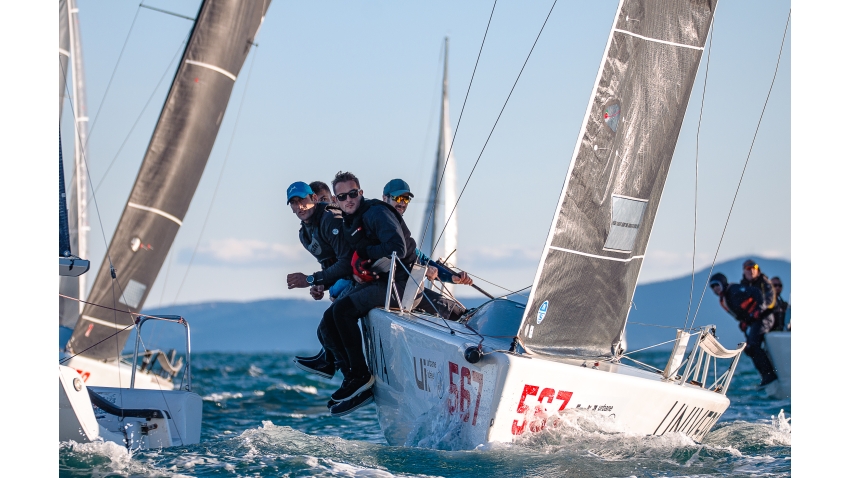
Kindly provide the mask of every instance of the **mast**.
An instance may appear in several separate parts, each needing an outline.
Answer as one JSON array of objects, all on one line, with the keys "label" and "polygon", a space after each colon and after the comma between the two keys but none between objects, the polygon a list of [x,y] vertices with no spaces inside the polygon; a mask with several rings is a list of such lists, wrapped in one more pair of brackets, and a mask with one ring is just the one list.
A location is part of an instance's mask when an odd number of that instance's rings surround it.
[{"label": "mast", "polygon": [[119,355],[131,331],[135,313],[140,311],[181,225],[211,152],[235,82],[253,43],[269,4],[269,0],[206,0],[202,4],[132,190],[93,285],[88,301],[108,308],[86,304],[68,345],[70,350],[95,359],[114,359]]},{"label": "mast", "polygon": [[[87,215],[88,179],[85,148],[87,140],[88,121],[85,91],[85,80],[78,11],[76,0],[67,0],[67,25],[70,47],[70,58],[72,65],[71,81],[73,90],[74,138],[75,149],[74,168],[68,198],[68,213],[71,250],[74,255],[84,258],[88,257],[88,235],[89,227]],[[76,323],[83,308],[83,303],[66,299],[60,297],[60,326],[73,327]],[[84,274],[76,277],[64,277],[60,279],[60,294],[85,299],[86,282]]]},{"label": "mast", "polygon": [[[442,86],[442,98],[437,151],[435,164],[423,227],[424,235],[420,250],[431,255],[433,259],[447,258],[451,255],[450,262],[457,264],[458,226],[458,216],[457,211],[449,217],[457,201],[457,187],[456,164],[453,152],[449,153],[451,148],[452,136],[449,111],[448,82],[448,56],[449,38],[446,36],[444,51],[444,70]],[[449,291],[453,293],[453,284],[445,284]]]},{"label": "mast", "polygon": [[715,9],[717,0],[621,0],[566,178],[518,334],[526,350],[534,353],[560,356],[605,357],[618,356],[625,348],[625,325],[650,234]]}]

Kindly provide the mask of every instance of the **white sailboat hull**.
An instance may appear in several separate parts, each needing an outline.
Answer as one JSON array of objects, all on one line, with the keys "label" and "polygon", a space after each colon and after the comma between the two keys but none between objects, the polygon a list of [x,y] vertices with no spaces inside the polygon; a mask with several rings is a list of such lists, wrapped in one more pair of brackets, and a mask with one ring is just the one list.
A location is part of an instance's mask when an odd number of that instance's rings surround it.
[{"label": "white sailboat hull", "polygon": [[[86,386],[125,388],[129,388],[132,374],[132,365],[116,360],[107,361],[99,360],[78,355],[71,358],[63,364],[78,371]],[[135,380],[135,389],[174,390],[174,385],[171,380],[149,371],[141,371],[137,369]]]},{"label": "white sailboat hull", "polygon": [[773,364],[778,376],[777,386],[768,386],[766,389],[767,394],[773,398],[790,398],[791,394],[791,332],[770,332],[764,335],[766,350]]},{"label": "white sailboat hull", "polygon": [[451,448],[468,449],[487,442],[510,442],[520,435],[539,431],[555,422],[559,412],[581,408],[613,418],[621,432],[651,435],[683,433],[697,441],[701,440],[731,403],[725,395],[695,385],[664,381],[661,375],[618,364],[599,363],[574,360],[560,362],[495,350],[509,348],[510,341],[487,339],[484,343],[485,356],[477,363],[469,363],[463,356],[469,346],[477,346],[481,338],[459,323],[450,323],[454,336],[437,317],[417,318],[374,308],[364,320],[364,336],[369,364],[376,379],[374,391],[380,425],[390,445],[442,446],[447,439]]},{"label": "white sailboat hull", "polygon": [[115,406],[128,411],[128,415],[134,415],[133,410],[158,411],[160,416],[149,417],[137,416],[118,416],[100,408],[93,407],[92,399],[79,373],[71,367],[59,365],[59,442],[74,441],[79,443],[110,441],[133,450],[156,448],[194,444],[200,441],[202,414],[202,399],[196,393],[181,391],[147,390],[105,387],[91,387],[92,391]]}]

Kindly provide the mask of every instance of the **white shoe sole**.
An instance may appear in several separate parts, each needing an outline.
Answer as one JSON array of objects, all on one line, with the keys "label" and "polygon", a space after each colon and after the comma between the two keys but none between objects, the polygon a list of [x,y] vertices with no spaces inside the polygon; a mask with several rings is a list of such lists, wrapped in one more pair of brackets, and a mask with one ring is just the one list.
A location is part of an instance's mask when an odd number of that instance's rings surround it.
[{"label": "white shoe sole", "polygon": [[334,376],[308,367],[304,365],[297,361],[294,361],[296,367],[302,370],[312,374],[317,375],[321,377],[330,379]]},{"label": "white shoe sole", "polygon": [[335,413],[331,409],[331,416],[337,417],[344,416],[353,412],[364,406],[368,405],[374,402],[374,396],[370,395],[366,400],[348,410],[339,413]]},{"label": "white shoe sole", "polygon": [[370,378],[368,382],[359,388],[347,397],[337,400],[330,398],[338,403],[342,402],[347,401],[361,393],[371,388],[374,384],[374,376],[370,376]]}]

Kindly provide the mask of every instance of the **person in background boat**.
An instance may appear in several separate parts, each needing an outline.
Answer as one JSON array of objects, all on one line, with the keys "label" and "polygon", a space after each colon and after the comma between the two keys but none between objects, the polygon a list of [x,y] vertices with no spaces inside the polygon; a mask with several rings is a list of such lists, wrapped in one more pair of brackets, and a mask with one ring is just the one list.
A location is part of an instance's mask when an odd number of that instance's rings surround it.
[{"label": "person in background boat", "polygon": [[[330,293],[332,300],[343,296],[353,288],[351,262],[353,251],[340,235],[343,226],[342,211],[333,205],[318,201],[318,197],[310,186],[303,182],[295,182],[287,188],[287,203],[293,212],[301,221],[299,232],[299,239],[304,248],[313,255],[320,264],[321,270],[310,275],[299,272],[287,274],[287,285],[289,289],[309,287],[310,295],[316,300],[323,299],[325,287],[332,287]],[[314,357],[296,357],[296,366],[304,370],[328,378],[333,376],[337,368],[334,356],[324,349]],[[325,343],[320,324],[317,333],[320,343]]]},{"label": "person in background boat", "polygon": [[[418,308],[428,313],[441,316],[449,320],[457,321],[466,311],[465,307],[457,301],[430,289],[425,288],[423,292],[423,299],[418,303]],[[426,278],[432,282],[439,278],[442,282],[469,285],[473,284],[473,280],[463,271],[456,273],[441,263],[433,261],[424,253],[416,247],[417,262],[427,267]],[[392,206],[403,216],[411,200],[414,196],[410,190],[409,185],[401,179],[393,179],[386,184],[383,190],[383,200]]]},{"label": "person in background boat", "polygon": [[771,313],[765,314],[765,310],[769,310],[766,306],[765,293],[761,288],[749,281],[738,284],[729,284],[724,274],[717,273],[710,278],[709,284],[714,293],[720,297],[721,306],[739,321],[739,327],[745,335],[747,345],[744,351],[751,359],[762,378],[760,386],[764,386],[772,382],[777,378],[775,370],[767,354],[762,347],[765,333],[770,330],[773,320]]},{"label": "person in background boat", "polygon": [[791,328],[786,326],[786,319],[789,305],[781,296],[783,285],[781,280],[778,276],[774,276],[769,280],[775,293],[776,299],[776,304],[773,311],[774,320],[774,324],[771,331],[784,331]]},{"label": "person in background boat", "polygon": [[322,202],[338,206],[336,198],[332,193],[330,189],[327,184],[321,181],[314,181],[309,184],[310,187],[318,197],[319,202]]},{"label": "person in background boat", "polygon": [[[362,336],[358,321],[373,308],[384,305],[391,259],[393,252],[408,271],[416,260],[415,244],[406,225],[397,210],[380,200],[364,198],[359,180],[353,173],[340,171],[333,180],[332,186],[343,214],[343,236],[353,250],[352,265],[355,280],[359,283],[345,296],[335,301],[325,312],[321,323],[325,346],[333,355],[344,359],[340,369],[344,377],[341,387],[332,394],[328,405],[333,416],[344,415],[373,401],[371,388],[375,380],[369,370],[363,350]],[[395,271],[394,284],[402,297],[408,274],[399,266]]]},{"label": "person in background boat", "polygon": [[748,259],[743,264],[743,274],[741,285],[757,288],[762,293],[762,301],[751,315],[751,319],[748,323],[746,332],[747,344],[745,352],[753,361],[762,378],[760,386],[764,386],[778,379],[775,370],[767,354],[762,347],[764,335],[772,329],[775,321],[773,313],[776,302],[776,295],[768,276],[761,272],[759,266],[755,261]]}]

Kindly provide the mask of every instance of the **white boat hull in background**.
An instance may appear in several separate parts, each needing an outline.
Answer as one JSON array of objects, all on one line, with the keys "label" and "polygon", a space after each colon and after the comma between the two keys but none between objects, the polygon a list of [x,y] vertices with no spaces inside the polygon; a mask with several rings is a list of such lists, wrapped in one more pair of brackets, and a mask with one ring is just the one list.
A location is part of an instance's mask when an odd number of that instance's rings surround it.
[{"label": "white boat hull in background", "polygon": [[770,384],[766,388],[766,393],[773,398],[790,398],[791,394],[791,332],[781,331],[783,332],[770,332],[764,335],[765,343],[765,347],[778,376],[777,385]]},{"label": "white boat hull in background", "polygon": [[664,381],[662,375],[622,365],[571,360],[562,362],[505,352],[511,343],[489,338],[483,343],[486,354],[478,363],[469,363],[463,356],[469,346],[477,346],[481,338],[460,323],[449,323],[455,334],[450,334],[438,317],[417,318],[374,308],[364,320],[364,336],[369,364],[376,379],[374,391],[380,425],[390,445],[407,445],[457,449],[469,449],[486,442],[511,442],[520,435],[541,430],[554,424],[558,414],[580,409],[611,418],[621,432],[652,435],[681,432],[697,441],[701,440],[731,403],[725,395],[695,385]]},{"label": "white boat hull in background", "polygon": [[91,390],[113,405],[126,411],[131,415],[133,411],[159,411],[158,416],[150,417],[134,416],[118,416],[93,405],[88,389],[77,371],[70,367],[59,365],[59,409],[60,421],[59,442],[72,441],[82,443],[105,441],[113,442],[132,450],[158,448],[194,444],[200,441],[202,413],[202,399],[196,393],[181,391],[147,390],[105,387],[92,387]]},{"label": "white boat hull in background", "polygon": [[[93,359],[84,356],[78,355],[71,358],[62,364],[74,369],[78,372],[87,386],[125,388],[129,388],[132,374],[132,365],[116,360],[105,361]],[[135,380],[135,389],[174,390],[174,385],[172,381],[157,374],[146,371],[142,372],[137,369]]]}]

